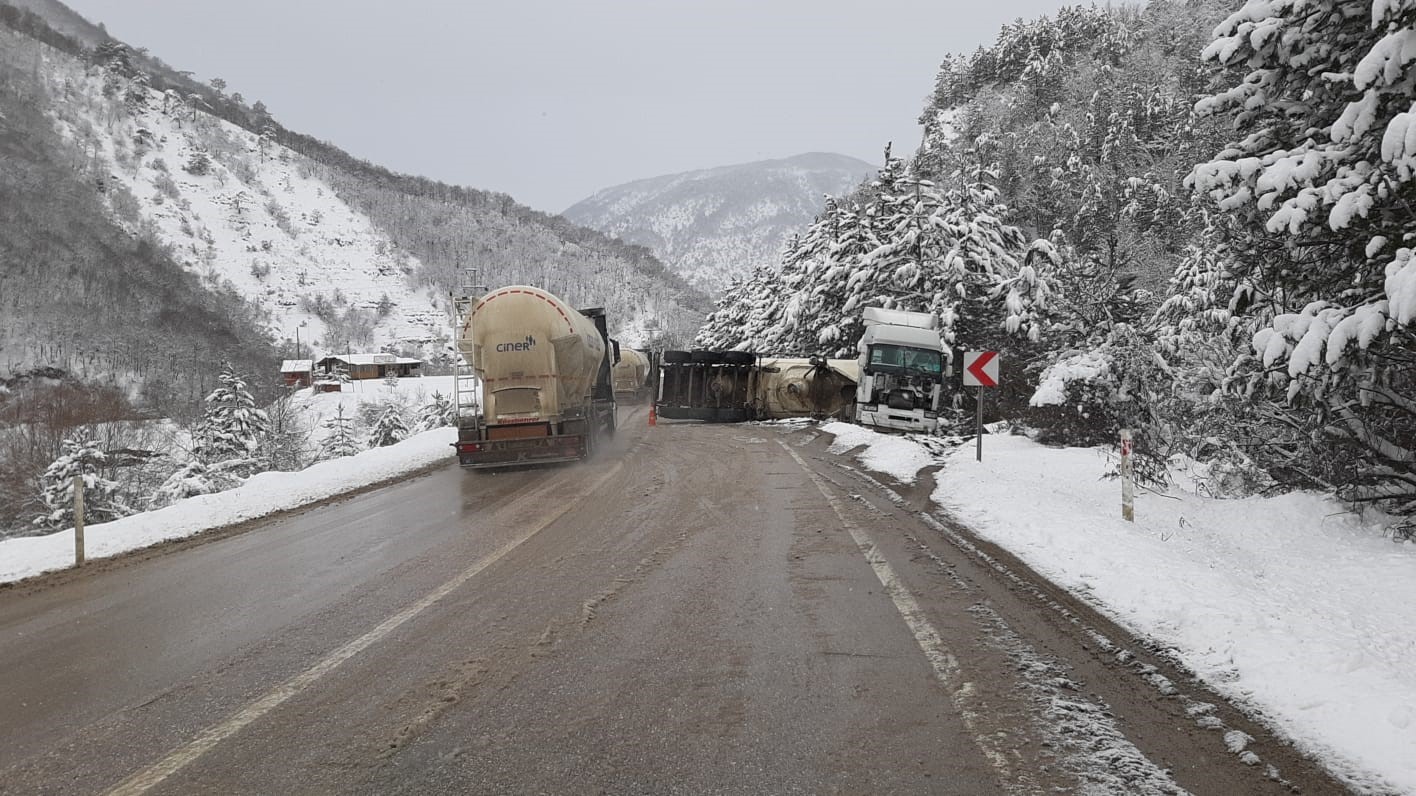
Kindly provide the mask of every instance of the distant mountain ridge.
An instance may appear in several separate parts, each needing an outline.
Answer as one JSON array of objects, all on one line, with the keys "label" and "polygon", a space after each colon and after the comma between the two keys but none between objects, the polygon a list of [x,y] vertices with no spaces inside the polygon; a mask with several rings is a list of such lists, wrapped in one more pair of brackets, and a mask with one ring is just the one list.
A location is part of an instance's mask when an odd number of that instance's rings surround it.
[{"label": "distant mountain ridge", "polygon": [[571,221],[648,248],[676,272],[700,289],[718,293],[736,277],[745,276],[758,266],[776,266],[779,252],[791,233],[804,227],[821,211],[824,196],[845,194],[874,174],[876,167],[853,157],[829,153],[808,153],[792,157],[704,169],[639,180],[605,189],[565,210],[563,215]]}]

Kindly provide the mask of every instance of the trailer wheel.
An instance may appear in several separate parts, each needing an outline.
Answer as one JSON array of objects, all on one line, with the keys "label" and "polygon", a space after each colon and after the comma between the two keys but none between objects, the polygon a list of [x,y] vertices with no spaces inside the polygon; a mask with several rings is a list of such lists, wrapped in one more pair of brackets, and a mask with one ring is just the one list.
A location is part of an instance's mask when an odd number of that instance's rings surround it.
[{"label": "trailer wheel", "polygon": [[688,351],[674,350],[665,350],[662,356],[662,362],[668,364],[678,364],[685,363],[690,361],[690,355]]},{"label": "trailer wheel", "polygon": [[722,352],[709,350],[695,350],[690,353],[691,361],[702,364],[717,364],[724,361]]},{"label": "trailer wheel", "polygon": [[723,363],[738,365],[750,365],[756,362],[756,354],[752,352],[734,351],[726,351],[721,354]]}]

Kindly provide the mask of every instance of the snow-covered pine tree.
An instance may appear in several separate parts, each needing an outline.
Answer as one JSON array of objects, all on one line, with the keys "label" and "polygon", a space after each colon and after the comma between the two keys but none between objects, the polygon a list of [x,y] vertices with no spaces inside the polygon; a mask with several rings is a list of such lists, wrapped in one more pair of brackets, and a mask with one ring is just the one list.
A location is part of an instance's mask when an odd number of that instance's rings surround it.
[{"label": "snow-covered pine tree", "polygon": [[785,299],[777,272],[770,267],[758,266],[747,279],[735,278],[717,302],[717,308],[705,321],[695,341],[695,347],[724,350],[773,351],[779,350],[768,341],[780,336],[778,324]]},{"label": "snow-covered pine tree", "polygon": [[[843,337],[840,322],[845,314],[843,308],[849,300],[852,280],[862,255],[878,246],[867,211],[858,205],[829,201],[823,216],[808,232],[800,271],[790,275],[801,280],[796,286],[788,284],[788,289],[795,291],[786,308],[782,342],[789,353],[801,356],[818,354],[839,355],[851,347]],[[889,167],[881,171],[888,175]]]},{"label": "snow-covered pine tree", "polygon": [[217,463],[210,465],[198,459],[192,459],[172,472],[148,499],[148,510],[162,508],[179,500],[199,495],[216,493],[241,485],[242,477],[231,471],[240,464],[240,460]]},{"label": "snow-covered pine tree", "polygon": [[388,403],[379,413],[369,433],[368,448],[384,447],[395,444],[408,437],[409,431],[404,415],[403,407],[395,403]]},{"label": "snow-covered pine tree", "polygon": [[263,438],[269,430],[269,418],[265,411],[257,407],[243,377],[229,364],[223,364],[219,378],[219,386],[206,397],[204,413],[193,432],[193,455],[209,465],[247,459],[247,464],[228,469],[247,476],[256,466],[255,459]]},{"label": "snow-covered pine tree", "polygon": [[456,425],[456,408],[450,398],[435,390],[430,401],[419,409],[413,427],[414,434],[436,428],[446,427]]},{"label": "snow-covered pine tree", "polygon": [[307,416],[307,410],[287,393],[271,403],[266,410],[268,429],[262,436],[256,457],[271,470],[282,471],[297,471],[304,468],[309,462],[311,425]]},{"label": "snow-covered pine tree", "polygon": [[61,454],[46,469],[38,481],[40,499],[45,508],[43,513],[34,520],[35,524],[56,530],[72,526],[74,521],[74,478],[81,476],[84,484],[85,514],[86,522],[104,522],[132,514],[118,484],[101,474],[109,459],[95,439],[87,437],[66,438],[61,444]]},{"label": "snow-covered pine tree", "polygon": [[334,416],[327,418],[321,425],[328,433],[321,442],[318,457],[319,461],[354,455],[360,451],[354,432],[352,419],[345,415],[342,402],[340,403]]},{"label": "snow-covered pine tree", "polygon": [[755,297],[748,292],[750,281],[735,276],[716,302],[716,309],[706,318],[695,339],[695,347],[713,349],[734,349],[747,339],[746,329],[747,319],[751,313],[751,302]]},{"label": "snow-covered pine tree", "polygon": [[1238,136],[1217,158],[1194,168],[1192,184],[1238,218],[1232,245],[1237,256],[1228,264],[1249,305],[1244,309],[1260,323],[1251,343],[1255,391],[1271,391],[1292,419],[1330,440],[1327,461],[1339,463],[1310,482],[1338,484],[1353,501],[1384,500],[1402,514],[1416,514],[1416,314],[1416,217],[1410,210],[1416,195],[1416,32],[1416,5],[1378,0],[1370,4],[1341,0],[1295,3],[1252,0],[1221,24],[1203,56],[1237,76],[1233,86],[1198,102],[1197,113],[1229,116]]}]

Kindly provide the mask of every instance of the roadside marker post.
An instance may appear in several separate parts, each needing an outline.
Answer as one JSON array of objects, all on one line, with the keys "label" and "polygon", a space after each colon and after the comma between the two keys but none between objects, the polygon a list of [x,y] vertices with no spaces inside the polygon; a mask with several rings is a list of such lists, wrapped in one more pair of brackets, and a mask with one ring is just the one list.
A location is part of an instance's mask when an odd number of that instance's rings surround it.
[{"label": "roadside marker post", "polygon": [[84,519],[84,481],[82,475],[75,475],[73,481],[75,536],[75,567],[82,567],[85,562]]},{"label": "roadside marker post", "polygon": [[983,388],[997,387],[999,382],[999,363],[997,351],[970,351],[965,354],[963,361],[963,385],[977,387],[976,400],[976,461],[982,461],[982,441],[983,431],[982,414]]},{"label": "roadside marker post", "polygon": [[1122,516],[1124,520],[1134,522],[1134,477],[1132,459],[1132,429],[1120,429],[1120,449],[1121,453],[1120,470],[1122,486]]}]

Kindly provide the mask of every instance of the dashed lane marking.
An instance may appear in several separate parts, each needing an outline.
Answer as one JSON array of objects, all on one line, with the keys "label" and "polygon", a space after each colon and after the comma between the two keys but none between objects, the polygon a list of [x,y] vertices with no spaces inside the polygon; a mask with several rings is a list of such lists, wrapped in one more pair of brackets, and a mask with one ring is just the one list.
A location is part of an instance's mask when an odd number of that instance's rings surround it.
[{"label": "dashed lane marking", "polygon": [[[558,508],[545,516],[527,531],[479,560],[421,599],[386,619],[367,633],[335,650],[317,663],[274,689],[222,722],[206,729],[195,738],[156,763],[128,778],[108,792],[110,796],[138,796],[158,785],[215,747],[318,681],[342,664],[387,636],[403,624],[422,613],[487,568],[513,551],[570,511],[580,502],[577,498],[558,503]],[[623,468],[622,459],[607,470],[577,497],[583,498],[595,492]]]}]

